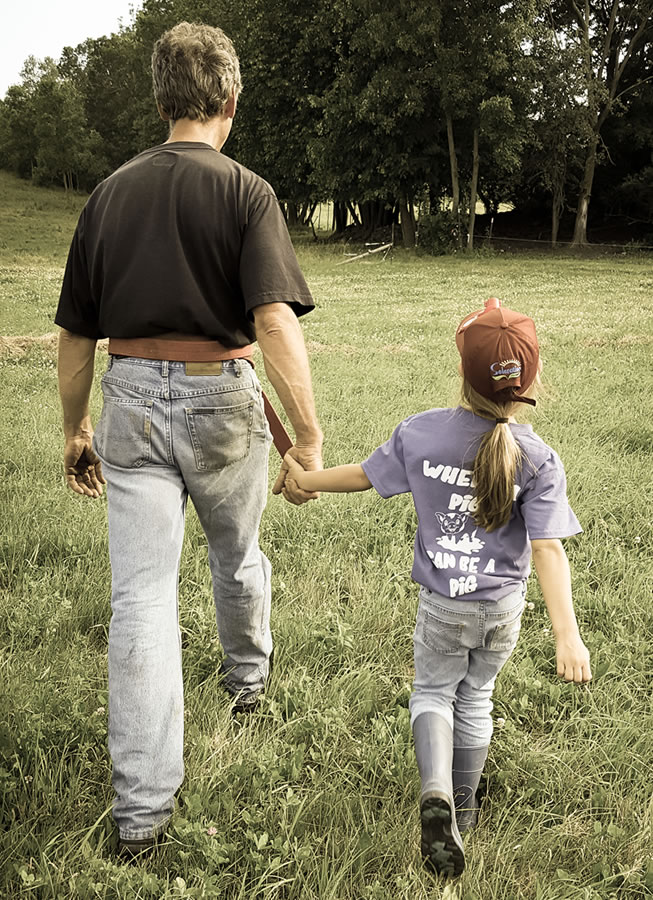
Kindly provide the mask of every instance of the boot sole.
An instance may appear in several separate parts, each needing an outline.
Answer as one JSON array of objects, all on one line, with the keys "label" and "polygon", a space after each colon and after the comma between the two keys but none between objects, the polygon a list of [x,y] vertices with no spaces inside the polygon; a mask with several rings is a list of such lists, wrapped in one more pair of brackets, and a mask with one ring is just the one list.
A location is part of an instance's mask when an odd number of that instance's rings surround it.
[{"label": "boot sole", "polygon": [[439,797],[430,797],[423,800],[421,804],[421,850],[426,866],[436,873],[452,877],[458,876],[463,872],[465,864],[464,851],[454,837],[452,831],[452,811],[447,801]]}]

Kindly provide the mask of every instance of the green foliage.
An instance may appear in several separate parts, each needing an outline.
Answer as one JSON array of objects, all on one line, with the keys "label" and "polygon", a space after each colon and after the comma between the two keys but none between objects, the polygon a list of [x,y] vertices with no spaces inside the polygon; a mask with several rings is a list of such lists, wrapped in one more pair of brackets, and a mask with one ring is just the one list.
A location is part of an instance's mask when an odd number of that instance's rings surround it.
[{"label": "green foliage", "polygon": [[460,245],[460,226],[456,218],[450,210],[442,209],[435,213],[421,216],[419,220],[419,230],[418,245],[420,249],[431,255],[437,256],[456,252]]},{"label": "green foliage", "polygon": [[628,176],[622,183],[614,189],[610,197],[613,207],[620,211],[629,210],[643,222],[653,226],[653,166],[649,166],[636,175]]},{"label": "green foliage", "polygon": [[439,24],[437,9],[413,4],[343,0],[325,5],[323,26],[334,35],[333,50],[335,62],[333,77],[326,90],[312,99],[321,114],[316,132],[308,147],[314,171],[313,181],[325,194],[338,200],[369,200],[395,198],[403,191],[413,194],[417,186],[430,181],[437,144],[438,118],[433,115],[433,75],[432,60]]},{"label": "green foliage", "polygon": [[[224,151],[266,178],[288,206],[290,221],[297,207],[305,214],[318,201],[337,200],[337,230],[344,228],[347,204],[356,205],[364,230],[386,223],[401,202],[403,226],[412,217],[411,203],[426,192],[432,210],[453,193],[446,123],[451,121],[464,221],[471,225],[473,136],[478,137],[478,194],[492,213],[507,200],[524,207],[553,205],[558,216],[575,205],[582,183],[584,155],[597,136],[597,116],[603,116],[593,203],[603,215],[615,209],[636,219],[641,210],[629,188],[614,196],[613,186],[635,179],[650,162],[650,82],[651,60],[650,0],[616,4],[616,28],[608,35],[610,17],[589,3],[590,29],[584,37],[581,7],[565,0],[543,3],[527,0],[506,4],[497,0],[444,1],[434,4],[364,0],[320,0],[312,5],[295,0],[274,3],[258,0],[145,0],[129,25],[110,35],[65,48],[59,61],[28,59],[20,80],[0,102],[0,166],[36,181],[87,190],[136,153],[165,139],[166,132],[152,101],[149,65],[152,45],[164,30],[182,19],[222,26],[233,39],[241,57],[244,83],[236,124]],[[619,84],[612,91],[610,78],[619,71]]]}]

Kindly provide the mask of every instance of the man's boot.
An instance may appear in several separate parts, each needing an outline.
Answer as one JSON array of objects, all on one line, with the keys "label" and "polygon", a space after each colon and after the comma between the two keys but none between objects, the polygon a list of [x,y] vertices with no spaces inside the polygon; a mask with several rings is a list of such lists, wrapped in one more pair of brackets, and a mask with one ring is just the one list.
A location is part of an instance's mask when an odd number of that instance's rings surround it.
[{"label": "man's boot", "polygon": [[454,748],[453,757],[453,791],[458,829],[462,834],[476,825],[479,807],[476,794],[488,752],[488,746],[477,748]]},{"label": "man's boot", "polygon": [[420,810],[421,814],[421,849],[426,865],[437,873],[452,876],[461,874],[465,865],[463,845],[456,822],[452,784],[453,732],[446,720],[436,713],[426,712],[417,716],[413,725],[416,756],[421,780]]}]

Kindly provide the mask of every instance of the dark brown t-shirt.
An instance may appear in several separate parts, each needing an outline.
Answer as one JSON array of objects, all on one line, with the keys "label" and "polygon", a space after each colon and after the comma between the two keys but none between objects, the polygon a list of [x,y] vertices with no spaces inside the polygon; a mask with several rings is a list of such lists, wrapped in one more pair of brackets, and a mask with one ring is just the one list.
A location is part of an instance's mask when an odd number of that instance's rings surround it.
[{"label": "dark brown t-shirt", "polygon": [[204,143],[174,142],[149,149],[125,164],[96,188],[82,212],[71,244],[55,322],[69,331],[94,339],[105,337],[151,337],[168,332],[207,336],[229,347],[240,347],[255,340],[251,310],[262,303],[288,302],[298,316],[314,308],[313,299],[298,264],[274,190],[261,178]]}]

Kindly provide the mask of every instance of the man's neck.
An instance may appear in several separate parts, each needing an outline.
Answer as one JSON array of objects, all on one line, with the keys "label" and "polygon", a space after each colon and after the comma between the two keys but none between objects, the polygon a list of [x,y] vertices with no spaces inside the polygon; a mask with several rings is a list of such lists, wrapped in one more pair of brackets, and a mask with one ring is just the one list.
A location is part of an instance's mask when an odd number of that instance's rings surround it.
[{"label": "man's neck", "polygon": [[194,142],[208,144],[218,151],[222,148],[230,132],[232,119],[226,116],[217,116],[205,122],[185,118],[175,121],[172,125],[169,137],[166,143],[179,142]]}]

